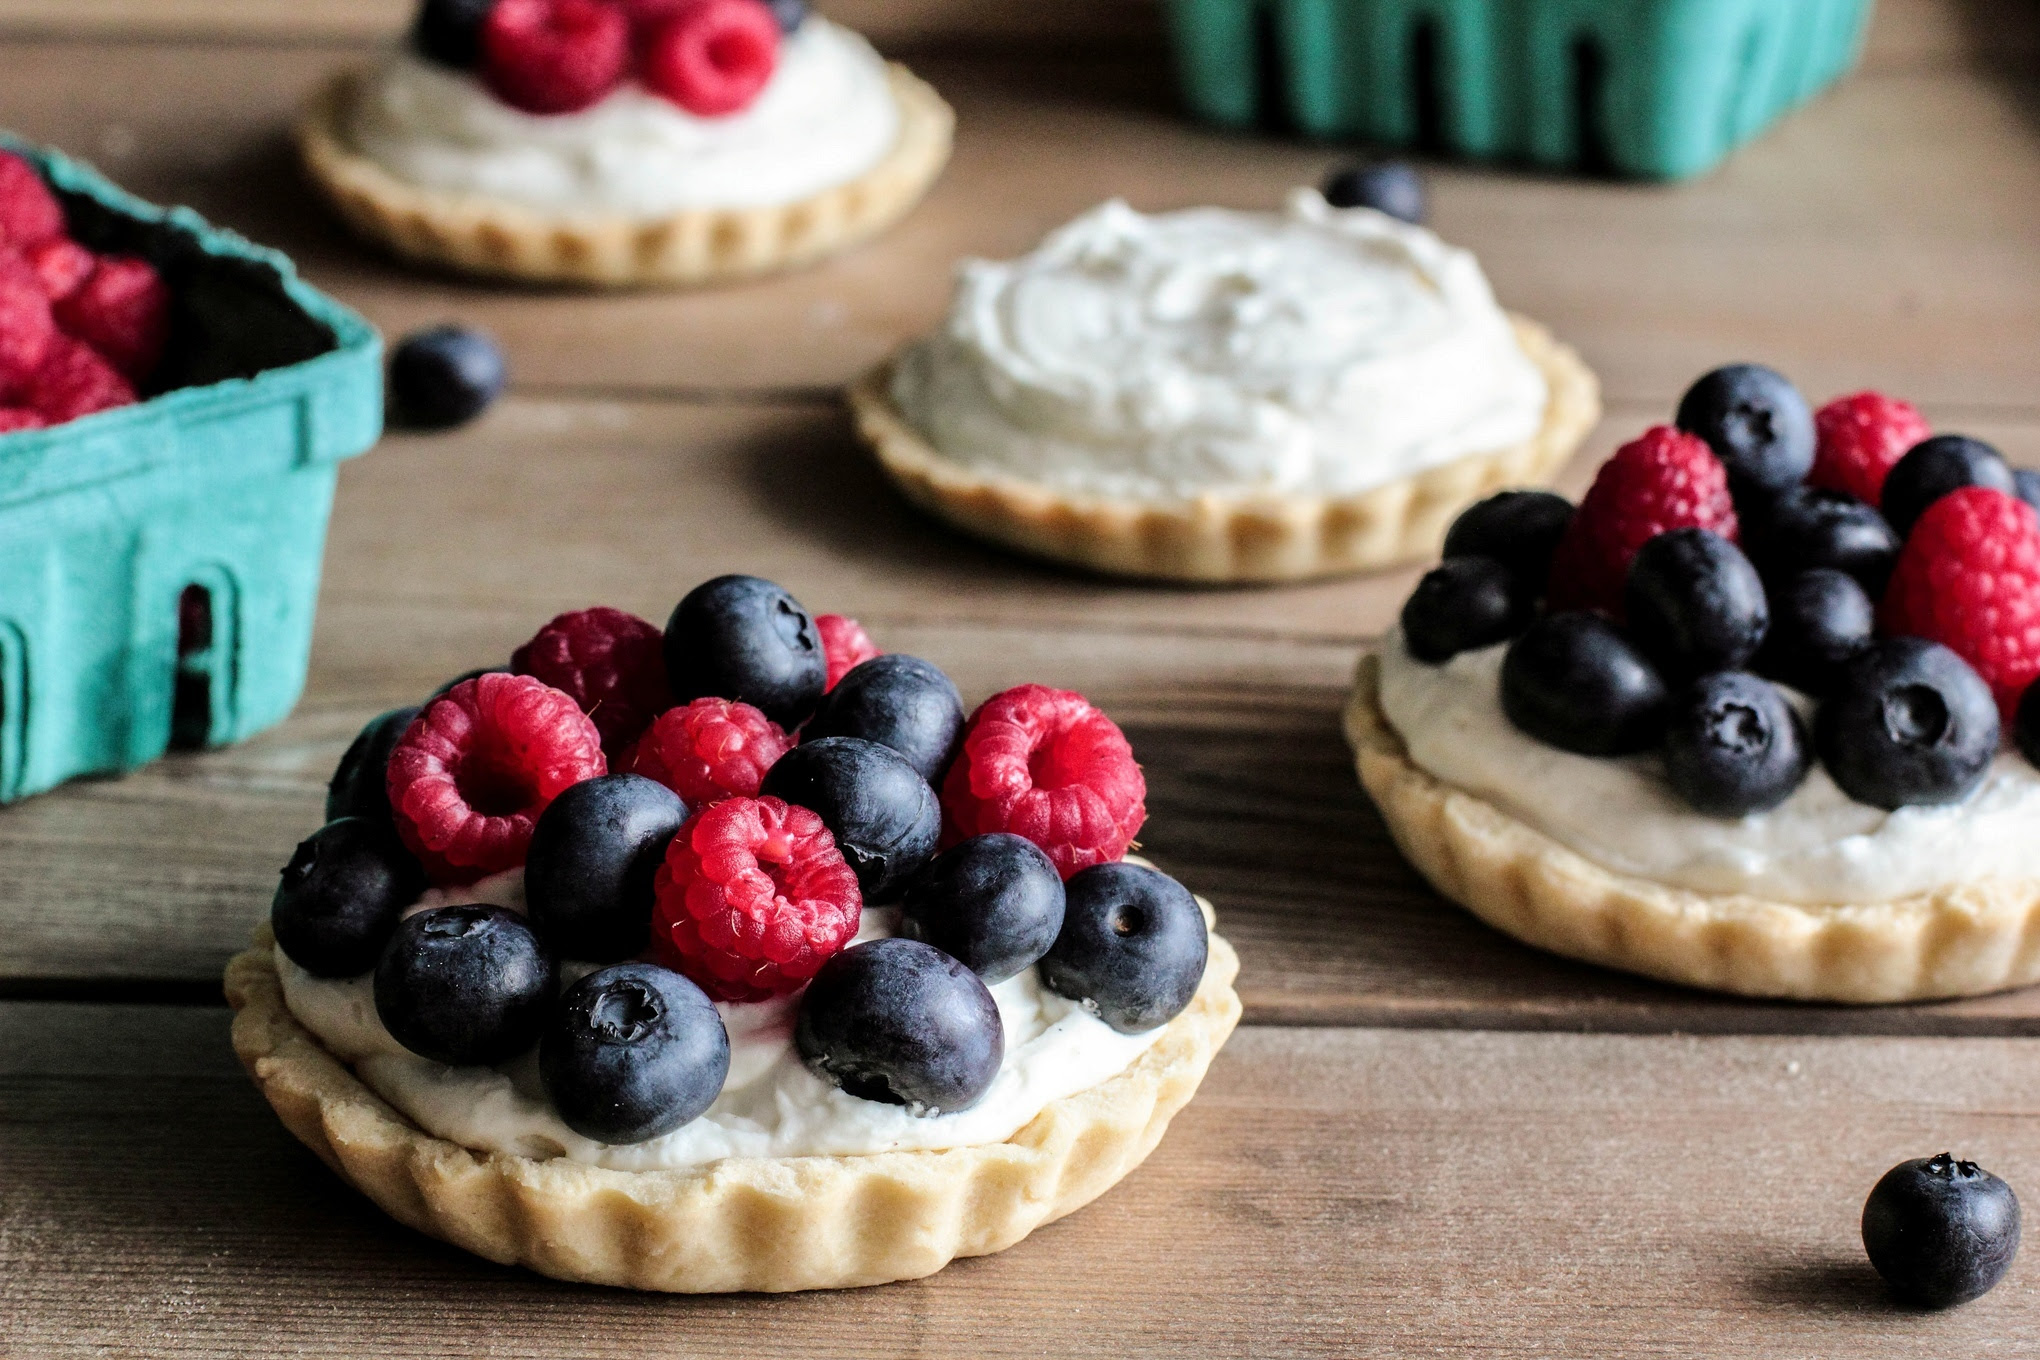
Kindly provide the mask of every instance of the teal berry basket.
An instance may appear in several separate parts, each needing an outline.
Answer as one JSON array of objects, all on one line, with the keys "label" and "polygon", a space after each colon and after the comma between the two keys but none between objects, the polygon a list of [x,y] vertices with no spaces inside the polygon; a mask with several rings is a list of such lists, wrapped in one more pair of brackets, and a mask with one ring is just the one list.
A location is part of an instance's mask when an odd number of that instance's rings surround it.
[{"label": "teal berry basket", "polygon": [[1847,72],[1859,55],[1874,0],[1165,0],[1184,98],[1197,117],[1231,128],[1278,120],[1311,137],[1423,146],[1471,157],[1669,180],[1702,173]]},{"label": "teal berry basket", "polygon": [[0,145],[34,162],[62,201],[73,236],[91,249],[144,255],[161,271],[175,299],[165,357],[139,403],[50,428],[0,436],[0,804],[45,790],[77,775],[129,771],[166,751],[236,742],[286,717],[303,689],[336,464],[374,445],[382,426],[381,343],[364,319],[300,281],[287,258],[211,226],[189,209],[160,209],[123,192],[87,166],[0,135]]}]

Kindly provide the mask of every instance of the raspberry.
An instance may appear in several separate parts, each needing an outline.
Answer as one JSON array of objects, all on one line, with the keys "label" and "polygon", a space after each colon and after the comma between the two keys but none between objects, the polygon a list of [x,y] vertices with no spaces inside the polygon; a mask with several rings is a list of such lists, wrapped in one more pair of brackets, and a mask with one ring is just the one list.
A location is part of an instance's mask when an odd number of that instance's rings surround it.
[{"label": "raspberry", "polygon": [[1807,480],[1812,485],[1848,494],[1874,507],[1879,505],[1885,476],[1905,452],[1931,435],[1930,427],[1914,406],[1870,390],[1832,400],[1814,415],[1818,440],[1816,458]]},{"label": "raspberry", "polygon": [[40,282],[46,296],[54,303],[71,295],[89,278],[98,265],[98,259],[91,251],[66,238],[58,238],[23,251],[24,257]]},{"label": "raspberry", "polygon": [[659,26],[644,51],[641,77],[649,88],[691,113],[706,118],[738,112],[752,103],[771,77],[777,61],[780,27],[770,10],[759,0],[696,0]]},{"label": "raspberry", "polygon": [[855,666],[882,654],[855,618],[832,614],[815,615],[814,621],[822,642],[827,664],[825,691],[830,690]]},{"label": "raspberry", "polygon": [[988,832],[1011,832],[1027,838],[1047,853],[1064,879],[1085,867],[1121,859],[1145,820],[1145,781],[1129,744],[1117,725],[1078,694],[1030,684],[1010,689],[987,700],[969,720],[957,756],[943,782],[944,846]]},{"label": "raspberry", "polygon": [[739,702],[706,696],[662,714],[641,737],[621,768],[653,779],[676,792],[690,807],[697,808],[729,798],[756,796],[767,770],[795,744],[788,734],[756,707]]},{"label": "raspberry", "polygon": [[1628,568],[1637,551],[1654,536],[1674,528],[1701,527],[1734,541],[1739,533],[1725,468],[1702,439],[1669,426],[1656,426],[1622,447],[1603,465],[1566,530],[1553,558],[1548,593],[1551,610],[1597,609],[1619,618]]},{"label": "raspberry", "polygon": [[90,346],[61,332],[52,337],[43,364],[21,389],[27,403],[52,425],[135,402],[137,395],[129,383]]},{"label": "raspberry", "polygon": [[65,235],[65,219],[60,205],[35,168],[20,156],[0,150],[0,242],[24,251]]},{"label": "raspberry", "polygon": [[139,383],[148,376],[161,356],[169,329],[170,292],[153,266],[139,257],[112,255],[100,258],[97,267],[78,289],[54,305],[55,321],[67,332],[91,345],[129,381]]},{"label": "raspberry", "polygon": [[47,423],[33,410],[18,407],[0,406],[0,435],[17,431],[43,428]]},{"label": "raspberry", "polygon": [[0,245],[0,393],[22,392],[47,360],[57,335],[48,300],[35,273],[17,252]]},{"label": "raspberry", "polygon": [[393,747],[388,767],[388,795],[399,834],[437,884],[463,884],[523,863],[537,817],[565,788],[607,772],[596,727],[572,698],[532,677],[493,672],[462,682],[428,705]]},{"label": "raspberry", "polygon": [[511,656],[513,672],[533,676],[574,698],[594,722],[612,762],[672,703],[667,686],[661,630],[638,617],[614,608],[597,607],[558,615]]},{"label": "raspberry", "polygon": [[578,111],[596,104],[619,85],[628,69],[631,53],[629,21],[621,9],[601,0],[499,0],[485,22],[482,36],[484,77],[491,90],[508,105],[533,114],[558,114]]},{"label": "raspberry", "polygon": [[715,999],[729,1002],[760,1001],[795,991],[856,936],[863,904],[856,877],[818,814],[772,797],[730,799],[696,812],[673,837],[656,877],[651,949],[654,960],[691,978]]},{"label": "raspberry", "polygon": [[1905,542],[1883,600],[1879,621],[1887,633],[1922,637],[1942,644],[1963,657],[1994,690],[2008,728],[2022,693],[2040,674],[2040,518],[2030,506],[1996,489],[1972,486],[1953,491],[1933,503],[1919,518]]}]

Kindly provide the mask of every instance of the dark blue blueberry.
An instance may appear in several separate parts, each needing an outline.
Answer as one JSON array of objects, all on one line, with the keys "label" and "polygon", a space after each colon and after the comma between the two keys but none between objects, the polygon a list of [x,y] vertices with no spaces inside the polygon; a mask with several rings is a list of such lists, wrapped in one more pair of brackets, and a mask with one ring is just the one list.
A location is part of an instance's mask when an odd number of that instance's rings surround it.
[{"label": "dark blue blueberry", "polygon": [[930,1116],[965,1109],[977,1103],[996,1078],[1004,1055],[1003,1025],[995,1002],[983,981],[964,964],[930,945],[895,936],[849,947],[823,963],[801,998],[795,1030],[796,1046],[810,1069],[854,1097],[908,1107],[913,1114]]},{"label": "dark blue blueberry", "polygon": [[540,1076],[559,1118],[578,1134],[608,1144],[636,1143],[666,1134],[701,1116],[720,1094],[728,1071],[731,1047],[716,1005],[689,978],[653,964],[629,961],[594,971],[566,990],[540,1040]]},{"label": "dark blue blueberry", "polygon": [[1799,788],[1812,764],[1811,749],[1803,720],[1776,685],[1745,672],[1730,671],[1701,677],[1672,698],[1666,723],[1664,756],[1668,779],[1682,798],[1699,812],[1730,819],[1777,806]]},{"label": "dark blue blueberry", "polygon": [[2027,687],[2015,712],[2014,731],[2014,744],[2029,763],[2040,766],[2040,680]]},{"label": "dark blue blueberry", "polygon": [[1448,559],[1464,556],[1480,556],[1496,559],[1509,567],[1532,599],[1543,596],[1553,555],[1573,515],[1575,506],[1563,497],[1547,491],[1510,490],[1501,492],[1478,502],[1459,515],[1446,536],[1442,555]]},{"label": "dark blue blueberry", "polygon": [[1505,642],[1529,626],[1536,614],[1535,600],[1505,564],[1488,557],[1464,556],[1449,558],[1425,575],[1404,605],[1399,619],[1405,642],[1412,657],[1427,664],[1441,664],[1457,654]]},{"label": "dark blue blueberry", "polygon": [[1208,934],[1201,908],[1191,893],[1173,878],[1144,866],[1115,861],[1086,868],[1067,879],[1063,927],[1053,947],[1040,963],[1041,980],[1051,991],[1090,1006],[1112,1028],[1123,1033],[1145,1032],[1172,1019],[1190,1003],[1200,985],[1208,955]]},{"label": "dark blue blueberry", "polygon": [[1333,171],[1324,181],[1323,196],[1335,208],[1370,208],[1412,224],[1422,224],[1427,216],[1426,193],[1422,178],[1413,166],[1401,161],[1384,161],[1371,164],[1341,167]]},{"label": "dark blue blueberry", "polygon": [[856,737],[882,744],[901,754],[931,785],[939,782],[960,741],[965,719],[961,696],[952,681],[932,663],[904,654],[890,653],[866,661],[851,670],[828,692],[803,732],[803,741],[832,736]]},{"label": "dark blue blueberry", "polygon": [[344,817],[364,817],[388,821],[391,817],[387,788],[387,767],[393,748],[420,710],[416,707],[392,709],[371,720],[352,741],[329,782],[325,811],[328,822]]},{"label": "dark blue blueberry", "polygon": [[415,47],[425,57],[441,65],[456,69],[471,69],[479,64],[481,57],[481,30],[497,0],[424,0],[418,13],[412,36]]},{"label": "dark blue blueberry", "polygon": [[1533,738],[1558,748],[1590,756],[1608,756],[1642,751],[1656,744],[1661,736],[1668,696],[1663,679],[1652,663],[1612,624],[1597,614],[1564,611],[1538,621],[1511,645],[1505,657],[1500,680],[1502,707],[1512,723]]},{"label": "dark blue blueberry", "polygon": [[699,585],[676,606],[665,629],[664,652],[675,699],[683,704],[701,697],[716,697],[749,703],[790,731],[811,716],[823,694],[827,675],[826,659],[817,628],[808,612],[783,587],[756,577],[729,574]]},{"label": "dark blue blueberry", "polygon": [[634,956],[646,948],[653,905],[653,881],[670,841],[689,811],[677,794],[649,778],[627,773],[589,779],[566,789],[540,814],[530,842],[524,877],[531,924],[560,957],[607,963]]},{"label": "dark blue blueberry", "polygon": [[798,30],[806,20],[810,10],[809,0],[765,0],[777,22],[782,33],[790,35]]},{"label": "dark blue blueberry", "polygon": [[1907,636],[1879,641],[1845,668],[1815,719],[1816,748],[1826,768],[1845,793],[1856,801],[1887,809],[1916,804],[1948,804],[1963,801],[1983,779],[2000,744],[2000,716],[1990,689],[1962,658],[1942,645]]},{"label": "dark blue blueberry", "polygon": [[1883,1176],[1866,1199],[1862,1221],[1863,1240],[1871,1263],[1895,1292],[1910,1302],[1930,1308],[1945,1308],[1977,1298],[1995,1286],[2011,1266],[2021,1239],[2021,1213],[2016,1195],[2007,1183],[1971,1162],[1957,1160],[1947,1153],[1900,1163]]},{"label": "dark blue blueberry", "polygon": [[1769,626],[1769,607],[1761,577],[1737,546],[1712,531],[1686,527],[1651,538],[1635,556],[1625,586],[1625,607],[1632,639],[1665,675],[1681,678],[1739,668],[1758,652]]},{"label": "dark blue blueberry", "polygon": [[1815,568],[1832,568],[1855,576],[1873,596],[1881,593],[1894,565],[1900,548],[1900,538],[1877,510],[1844,493],[1804,485],[1787,489],[1770,501],[1759,523],[1751,526],[1745,538],[1752,543],[1752,554],[1767,578],[1790,577]]},{"label": "dark blue blueberry", "polygon": [[455,325],[443,325],[416,332],[400,342],[390,358],[388,381],[391,410],[398,424],[418,429],[448,429],[465,423],[480,414],[502,391],[508,378],[502,351],[490,337],[479,331]]},{"label": "dark blue blueberry", "polygon": [[462,683],[489,674],[511,674],[510,668],[505,666],[493,666],[472,669],[461,673],[441,684],[429,695],[426,701],[427,705],[446,694]]},{"label": "dark blue blueberry", "polygon": [[771,767],[759,791],[816,812],[834,836],[839,849],[857,875],[864,899],[869,905],[893,900],[934,854],[941,832],[941,808],[929,783],[897,752],[873,742],[851,737],[830,737],[800,744]]},{"label": "dark blue blueberry", "polygon": [[1750,494],[1783,489],[1803,481],[1813,463],[1817,438],[1811,411],[1800,392],[1781,374],[1761,365],[1737,364],[1718,368],[1700,378],[1683,396],[1676,415],[1676,426],[1705,440],[1728,469],[1740,505]]},{"label": "dark blue blueberry", "polygon": [[374,967],[402,912],[427,888],[424,871],[385,818],[344,817],[330,822],[300,844],[283,871],[271,907],[271,927],[286,955],[309,972],[321,977],[354,977]]},{"label": "dark blue blueberry", "polygon": [[2018,468],[2013,471],[2015,494],[2020,499],[2040,513],[2040,470]]},{"label": "dark blue blueberry", "polygon": [[941,949],[977,972],[989,984],[1000,982],[1032,966],[1055,944],[1064,922],[1066,889],[1047,853],[1022,836],[1000,832],[968,838],[936,857],[908,884],[903,899],[902,934]]},{"label": "dark blue blueberry", "polygon": [[1875,606],[1857,578],[1833,569],[1813,569],[1772,583],[1769,592],[1772,622],[1753,666],[1759,673],[1812,696],[1825,696],[1836,683],[1842,667],[1870,648],[1874,639]]},{"label": "dark blue blueberry", "polygon": [[374,999],[381,1022],[398,1044],[429,1060],[455,1066],[497,1064],[525,1052],[537,1042],[556,998],[558,978],[556,961],[521,915],[500,907],[476,904],[438,907],[406,917],[391,936],[374,971]]},{"label": "dark blue blueberry", "polygon": [[1984,486],[2009,494],[2017,494],[2017,484],[2009,465],[1995,448],[1981,440],[1953,434],[1934,436],[1914,446],[1890,470],[1881,493],[1881,510],[1895,532],[1903,539],[1926,509],[1942,496],[1967,486]]}]

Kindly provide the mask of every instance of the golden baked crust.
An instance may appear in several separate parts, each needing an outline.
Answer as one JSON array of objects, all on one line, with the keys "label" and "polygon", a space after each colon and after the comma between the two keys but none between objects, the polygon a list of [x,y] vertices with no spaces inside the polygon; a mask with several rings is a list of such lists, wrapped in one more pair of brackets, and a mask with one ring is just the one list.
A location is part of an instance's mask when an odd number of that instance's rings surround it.
[{"label": "golden baked crust", "polygon": [[1433,555],[1459,510],[1499,488],[1546,484],[1564,466],[1600,417],[1598,382],[1577,355],[1535,322],[1513,316],[1518,342],[1547,378],[1551,393],[1542,428],[1531,441],[1512,448],[1460,459],[1383,486],[1349,496],[1204,496],[1176,503],[1150,503],[1085,496],[965,466],[945,457],[913,428],[890,399],[891,360],[862,376],[847,392],[860,436],[901,491],[914,503],[965,530],[1030,554],[1114,575],[1197,583],[1289,581],[1379,569]]},{"label": "golden baked crust", "polygon": [[1986,881],[1876,904],[1799,905],[1742,895],[1699,893],[1616,872],[1598,866],[1484,799],[1441,782],[1415,766],[1378,707],[1379,659],[1371,652],[1362,659],[1344,722],[1361,778],[1403,854],[1438,891],[1505,933],[1558,954],[1691,986],[1755,996],[1852,1003],[1885,1003],[1976,995],[2040,981],[2040,881]]},{"label": "golden baked crust", "polygon": [[805,265],[863,241],[896,222],[918,202],[948,161],[954,114],[935,91],[897,63],[887,73],[900,113],[900,137],[885,158],[861,176],[801,201],[768,207],[688,210],[655,218],[600,212],[548,213],[477,195],[428,189],[403,181],[352,148],[344,132],[344,115],[363,73],[343,73],[312,98],[296,126],[297,143],[311,175],[354,229],[408,259],[471,273],[536,282],[607,286],[688,285],[732,280]]},{"label": "golden baked crust", "polygon": [[475,1151],[425,1133],[376,1095],[294,1019],[284,1002],[267,924],[225,971],[225,994],[237,1011],[231,1034],[239,1058],[291,1132],[396,1220],[479,1255],[563,1279],[672,1292],[779,1291],[868,1285],[929,1275],[956,1257],[996,1252],[1099,1196],[1143,1161],[1192,1094],[1240,1016],[1236,954],[1214,933],[1206,973],[1191,1004],[1132,1066],[1100,1085],[1053,1103],[1005,1143],[948,1150],[789,1158],[734,1158],[689,1170],[633,1172]]}]

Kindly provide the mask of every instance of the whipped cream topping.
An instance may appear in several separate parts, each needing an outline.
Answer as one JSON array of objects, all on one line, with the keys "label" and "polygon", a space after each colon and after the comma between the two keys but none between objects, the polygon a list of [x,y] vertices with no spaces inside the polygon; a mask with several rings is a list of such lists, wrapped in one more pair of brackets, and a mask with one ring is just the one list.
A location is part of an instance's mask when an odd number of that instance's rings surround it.
[{"label": "whipped cream topping", "polygon": [[[1099,1084],[1125,1069],[1158,1040],[1163,1028],[1123,1036],[1075,1002],[1046,990],[1033,968],[990,988],[1005,1029],[1005,1060],[989,1091],[970,1109],[928,1117],[849,1095],[806,1069],[792,1041],[798,997],[718,1006],[730,1039],[731,1063],[723,1091],[703,1116],[664,1136],[633,1144],[609,1145],[576,1134],[555,1115],[539,1080],[536,1050],[500,1067],[449,1067],[412,1054],[391,1038],[375,1011],[372,975],[340,980],[317,978],[294,963],[278,948],[274,957],[289,1011],[331,1052],[351,1065],[366,1085],[429,1133],[473,1149],[544,1159],[560,1157],[618,1170],[686,1169],[730,1157],[778,1157],[949,1148],[1002,1142],[1024,1127],[1049,1103]],[[457,891],[431,890],[411,909],[478,901],[524,910],[521,868]],[[857,942],[895,933],[896,909],[866,909]],[[563,987],[594,970],[592,964],[562,966]]]},{"label": "whipped cream topping", "polygon": [[1352,494],[1458,458],[1513,447],[1538,433],[1548,399],[1547,383],[1519,345],[1475,258],[1427,232],[1368,209],[1336,210],[1309,189],[1296,191],[1281,214],[1200,208],[1146,216],[1119,201],[1105,203],[1050,235],[1033,254],[1008,262],[966,261],[944,326],[901,357],[891,395],[908,420],[947,458],[978,469],[1079,492],[1154,502],[1221,494]]},{"label": "whipped cream topping", "polygon": [[900,120],[884,62],[862,37],[812,14],[780,47],[778,65],[753,105],[725,117],[698,117],[630,80],[590,109],[563,115],[529,115],[498,100],[474,74],[433,65],[406,48],[391,55],[361,88],[346,129],[356,148],[402,180],[427,188],[476,194],[540,210],[613,212],[649,216],[696,208],[739,208],[792,203],[853,179],[875,166],[897,142]]},{"label": "whipped cream topping", "polygon": [[[1482,797],[1588,859],[1611,870],[1706,893],[1742,893],[1804,905],[1872,904],[1991,878],[2040,879],[2040,771],[2009,750],[1997,756],[1982,785],[1962,804],[1881,809],[1850,800],[1817,763],[1791,797],[1770,811],[1727,820],[1698,813],[1675,794],[1655,753],[1609,759],[1585,757],[1544,745],[1515,728],[1501,709],[1499,683],[1505,645],[1463,654],[1436,668],[1412,659],[1397,633],[1380,649],[1380,707],[1417,766],[1441,781]],[[1811,702],[1786,691],[1810,718]]]}]

